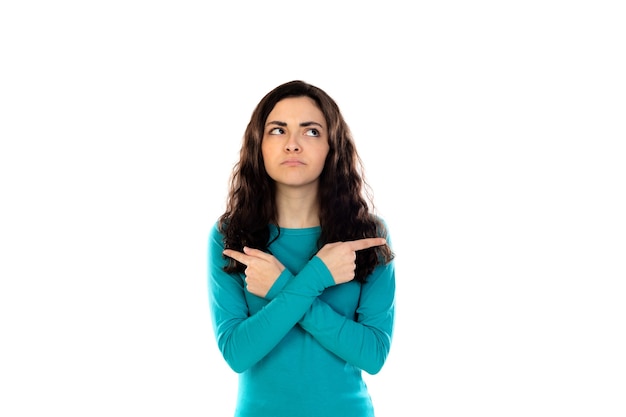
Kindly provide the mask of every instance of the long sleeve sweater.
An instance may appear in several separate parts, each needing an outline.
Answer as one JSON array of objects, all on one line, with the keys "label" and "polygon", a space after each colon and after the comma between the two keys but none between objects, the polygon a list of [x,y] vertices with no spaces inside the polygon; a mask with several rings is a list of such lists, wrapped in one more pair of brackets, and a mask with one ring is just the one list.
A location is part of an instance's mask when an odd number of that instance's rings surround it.
[{"label": "long sleeve sweater", "polygon": [[[212,322],[217,344],[226,362],[240,376],[235,417],[374,417],[373,405],[361,372],[375,374],[382,368],[390,349],[394,319],[395,275],[393,262],[377,266],[363,284],[356,281],[335,285],[332,275],[321,259],[315,256],[321,228],[281,229],[279,236],[268,249],[286,267],[264,298],[247,292],[244,273],[225,273],[223,269],[227,261],[223,256],[223,237],[215,224],[210,233],[208,260],[209,297]],[[279,232],[272,225],[271,231],[274,237]]]}]

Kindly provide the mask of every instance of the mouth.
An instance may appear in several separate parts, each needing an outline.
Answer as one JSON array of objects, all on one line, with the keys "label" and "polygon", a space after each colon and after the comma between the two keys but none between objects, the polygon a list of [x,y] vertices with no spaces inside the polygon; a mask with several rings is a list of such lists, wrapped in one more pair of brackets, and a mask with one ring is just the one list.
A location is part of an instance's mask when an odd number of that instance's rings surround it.
[{"label": "mouth", "polygon": [[281,164],[285,166],[297,166],[306,165],[301,160],[297,159],[288,159],[284,161]]}]

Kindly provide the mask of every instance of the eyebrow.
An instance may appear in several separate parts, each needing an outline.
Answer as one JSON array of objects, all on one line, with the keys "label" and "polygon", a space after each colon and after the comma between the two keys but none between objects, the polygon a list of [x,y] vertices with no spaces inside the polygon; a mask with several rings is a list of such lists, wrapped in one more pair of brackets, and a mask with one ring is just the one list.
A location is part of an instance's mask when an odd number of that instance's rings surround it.
[{"label": "eyebrow", "polygon": [[[306,121],[308,122],[303,122],[298,125],[301,127],[307,127],[315,125],[316,126],[320,126],[318,127],[323,128],[325,127],[321,124],[317,122],[313,121]],[[271,121],[266,123],[266,126],[271,125],[275,125],[283,127],[284,127],[288,126],[286,122],[278,121]]]}]

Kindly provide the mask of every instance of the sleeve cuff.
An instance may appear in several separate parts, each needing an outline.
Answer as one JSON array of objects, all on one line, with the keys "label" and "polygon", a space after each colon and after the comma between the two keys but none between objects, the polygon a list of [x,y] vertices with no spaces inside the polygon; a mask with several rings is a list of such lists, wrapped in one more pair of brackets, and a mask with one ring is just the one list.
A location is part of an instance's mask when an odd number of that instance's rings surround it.
[{"label": "sleeve cuff", "polygon": [[268,300],[271,300],[276,297],[285,286],[289,280],[294,276],[289,270],[285,268],[282,273],[281,273],[267,293],[264,298]]}]

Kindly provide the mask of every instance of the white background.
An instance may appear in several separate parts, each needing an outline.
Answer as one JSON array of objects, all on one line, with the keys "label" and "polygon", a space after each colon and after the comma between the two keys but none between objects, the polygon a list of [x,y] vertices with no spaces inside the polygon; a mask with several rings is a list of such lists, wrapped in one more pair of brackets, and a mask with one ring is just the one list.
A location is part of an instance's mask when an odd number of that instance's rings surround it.
[{"label": "white background", "polygon": [[324,89],[336,99],[352,129],[381,214],[389,223],[397,256],[397,326],[391,354],[381,373],[367,378],[379,417],[492,416],[626,416],[625,196],[626,16],[615,1],[407,1],[225,2],[127,0],[123,1],[4,1],[0,7],[0,275],[0,416],[231,416],[238,382],[216,349],[209,317],[206,282],[207,232],[224,207],[227,181],[253,108],[264,94],[282,82],[300,78]]}]

